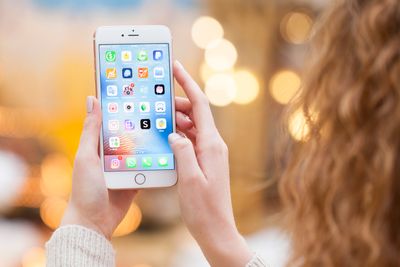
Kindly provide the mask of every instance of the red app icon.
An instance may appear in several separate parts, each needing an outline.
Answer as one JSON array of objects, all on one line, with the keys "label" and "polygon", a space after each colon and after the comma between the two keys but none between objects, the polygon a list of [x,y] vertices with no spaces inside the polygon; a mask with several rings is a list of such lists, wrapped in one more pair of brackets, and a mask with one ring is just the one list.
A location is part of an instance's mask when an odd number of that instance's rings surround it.
[{"label": "red app icon", "polygon": [[138,77],[141,78],[148,78],[148,68],[146,67],[139,67],[138,70]]},{"label": "red app icon", "polygon": [[116,103],[108,103],[108,109],[109,113],[114,113],[118,112],[118,104]]}]

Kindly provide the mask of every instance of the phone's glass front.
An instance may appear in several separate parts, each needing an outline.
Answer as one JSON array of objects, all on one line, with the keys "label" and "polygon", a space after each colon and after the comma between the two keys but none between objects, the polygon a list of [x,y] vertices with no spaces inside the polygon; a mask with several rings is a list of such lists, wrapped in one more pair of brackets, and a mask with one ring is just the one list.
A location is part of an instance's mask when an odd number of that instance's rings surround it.
[{"label": "phone's glass front", "polygon": [[103,120],[103,137],[104,171],[110,172],[174,170],[174,157],[168,142],[168,135],[173,132],[172,96],[171,87],[170,52],[169,43],[152,43],[144,44],[99,44],[98,48],[102,110]]}]

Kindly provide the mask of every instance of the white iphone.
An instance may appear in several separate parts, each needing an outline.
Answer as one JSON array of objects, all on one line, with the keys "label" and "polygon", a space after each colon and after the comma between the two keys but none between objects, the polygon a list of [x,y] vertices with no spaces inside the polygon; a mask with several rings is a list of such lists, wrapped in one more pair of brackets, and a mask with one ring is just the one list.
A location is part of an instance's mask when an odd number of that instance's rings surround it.
[{"label": "white iphone", "polygon": [[174,155],[168,143],[168,135],[175,131],[174,91],[173,87],[171,33],[167,27],[154,25],[145,25],[141,26],[108,26],[100,27],[95,31],[94,42],[97,95],[102,107],[102,129],[100,135],[100,154],[107,186],[111,189],[144,188],[166,187],[175,185],[177,181],[176,167]]}]

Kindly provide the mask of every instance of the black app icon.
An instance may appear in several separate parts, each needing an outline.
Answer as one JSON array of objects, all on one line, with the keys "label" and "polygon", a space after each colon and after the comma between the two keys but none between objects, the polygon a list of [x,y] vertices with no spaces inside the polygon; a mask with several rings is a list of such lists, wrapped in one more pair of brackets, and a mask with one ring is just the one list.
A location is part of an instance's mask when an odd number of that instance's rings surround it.
[{"label": "black app icon", "polygon": [[154,88],[155,90],[155,94],[158,95],[163,95],[165,92],[165,88],[163,84],[156,84]]},{"label": "black app icon", "polygon": [[151,128],[151,124],[150,119],[141,119],[140,121],[140,125],[141,129],[149,129]]}]

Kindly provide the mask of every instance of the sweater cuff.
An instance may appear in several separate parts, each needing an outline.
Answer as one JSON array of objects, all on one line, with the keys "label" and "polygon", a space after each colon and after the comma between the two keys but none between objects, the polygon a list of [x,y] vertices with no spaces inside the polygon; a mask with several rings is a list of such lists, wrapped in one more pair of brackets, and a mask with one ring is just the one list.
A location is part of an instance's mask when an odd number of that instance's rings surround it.
[{"label": "sweater cuff", "polygon": [[246,266],[247,267],[270,267],[270,265],[269,265],[262,260],[256,253],[251,260]]},{"label": "sweater cuff", "polygon": [[115,267],[115,253],[110,242],[105,237],[90,229],[77,225],[68,225],[58,228],[53,234],[50,240],[46,244],[46,249],[47,267],[59,267],[63,266],[86,267]]}]

